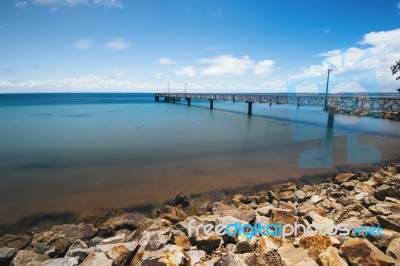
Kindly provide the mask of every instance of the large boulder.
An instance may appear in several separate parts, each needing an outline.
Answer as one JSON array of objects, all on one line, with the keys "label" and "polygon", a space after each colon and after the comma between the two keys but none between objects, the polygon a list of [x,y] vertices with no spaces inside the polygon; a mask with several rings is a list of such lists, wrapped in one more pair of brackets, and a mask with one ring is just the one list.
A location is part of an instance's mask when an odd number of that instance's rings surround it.
[{"label": "large boulder", "polygon": [[338,250],[334,247],[328,247],[325,251],[321,252],[318,256],[318,261],[321,266],[348,266],[347,262],[342,258],[340,256]]},{"label": "large boulder", "polygon": [[15,248],[19,250],[23,249],[30,244],[31,238],[30,236],[26,235],[16,235],[6,234],[1,237],[0,238],[0,248],[6,247],[11,248]]},{"label": "large boulder", "polygon": [[351,265],[395,265],[398,263],[394,259],[386,255],[367,240],[358,238],[351,238],[344,242],[340,248],[339,251],[342,256],[346,258],[346,260],[350,262]]}]

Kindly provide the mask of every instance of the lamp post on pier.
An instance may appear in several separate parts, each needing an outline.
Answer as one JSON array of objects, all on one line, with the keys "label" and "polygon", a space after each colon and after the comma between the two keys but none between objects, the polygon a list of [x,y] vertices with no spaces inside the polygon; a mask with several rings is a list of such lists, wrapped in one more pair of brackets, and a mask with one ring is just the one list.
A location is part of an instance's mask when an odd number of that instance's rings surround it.
[{"label": "lamp post on pier", "polygon": [[325,99],[324,111],[327,111],[328,109],[328,96],[329,80],[330,72],[334,70],[332,69],[328,69],[327,82],[326,88]]}]

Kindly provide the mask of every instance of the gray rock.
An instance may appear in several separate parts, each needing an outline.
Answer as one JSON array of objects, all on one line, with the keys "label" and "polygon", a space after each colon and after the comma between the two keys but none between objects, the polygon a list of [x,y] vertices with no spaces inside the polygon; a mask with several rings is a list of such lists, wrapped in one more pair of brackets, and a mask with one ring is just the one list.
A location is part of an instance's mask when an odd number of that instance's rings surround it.
[{"label": "gray rock", "polygon": [[78,259],[79,258],[67,257],[66,258],[52,259],[44,261],[39,264],[41,266],[75,266],[79,264]]},{"label": "gray rock", "polygon": [[400,194],[399,193],[393,186],[389,186],[385,184],[383,184],[376,189],[374,194],[377,199],[382,201],[385,200],[386,197],[389,197],[398,199],[400,198]]},{"label": "gray rock", "polygon": [[231,265],[240,266],[247,266],[247,264],[237,255],[229,253],[223,255],[216,261],[214,265],[217,266],[233,266]]},{"label": "gray rock", "polygon": [[186,253],[190,260],[190,265],[194,265],[201,261],[202,259],[206,258],[206,254],[205,251],[201,250],[191,250],[187,252]]},{"label": "gray rock", "polygon": [[0,248],[0,265],[9,265],[12,260],[18,251],[16,248],[12,248],[2,247],[4,248]]},{"label": "gray rock", "polygon": [[81,262],[84,261],[91,252],[93,252],[93,248],[85,249],[81,249],[77,248],[79,249],[73,249],[68,251],[66,255],[66,257],[76,257],[80,263]]},{"label": "gray rock", "polygon": [[87,244],[83,241],[79,239],[77,239],[69,248],[69,250],[78,249],[84,249],[88,248]]}]

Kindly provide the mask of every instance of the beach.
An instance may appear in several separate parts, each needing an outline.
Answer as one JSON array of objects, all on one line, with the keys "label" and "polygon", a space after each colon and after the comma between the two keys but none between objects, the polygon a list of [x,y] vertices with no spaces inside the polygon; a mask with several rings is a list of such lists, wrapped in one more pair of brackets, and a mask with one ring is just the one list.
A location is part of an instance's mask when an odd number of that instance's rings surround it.
[{"label": "beach", "polygon": [[[400,163],[391,163],[377,171],[337,173],[318,184],[298,186],[292,182],[280,183],[251,194],[238,194],[228,197],[221,201],[209,202],[192,201],[181,192],[170,205],[165,205],[157,211],[157,217],[150,218],[138,213],[123,211],[115,211],[98,219],[96,223],[62,224],[41,230],[33,228],[24,234],[16,235],[7,234],[0,237],[1,264],[12,262],[14,266],[30,263],[41,265],[216,265],[316,265],[400,265]],[[227,226],[246,226],[251,230],[230,231]],[[292,234],[289,226],[295,224],[301,225],[304,229]],[[256,231],[263,225],[276,229],[271,231]],[[337,225],[347,229],[329,231],[327,228]],[[219,228],[223,229],[210,232],[211,228]]]}]

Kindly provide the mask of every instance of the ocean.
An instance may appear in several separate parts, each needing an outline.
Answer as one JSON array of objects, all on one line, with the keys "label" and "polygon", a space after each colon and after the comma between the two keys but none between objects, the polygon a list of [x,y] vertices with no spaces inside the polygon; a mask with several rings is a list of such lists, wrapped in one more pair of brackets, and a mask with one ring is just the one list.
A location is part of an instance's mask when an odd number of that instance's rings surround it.
[{"label": "ocean", "polygon": [[327,113],[320,107],[298,107],[290,105],[253,104],[253,116],[247,116],[247,103],[214,101],[214,109],[210,111],[208,101],[192,100],[190,107],[184,100],[176,103],[154,102],[154,94],[126,93],[108,93],[88,94],[0,94],[0,224],[9,224],[40,214],[63,213],[68,212],[78,215],[87,215],[98,211],[122,208],[131,208],[160,203],[173,198],[181,191],[190,196],[214,191],[264,185],[289,180],[312,184],[315,176],[321,178],[334,172],[378,166],[390,161],[398,161],[400,156],[400,123],[387,120],[336,115],[334,129],[326,129]]}]

